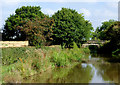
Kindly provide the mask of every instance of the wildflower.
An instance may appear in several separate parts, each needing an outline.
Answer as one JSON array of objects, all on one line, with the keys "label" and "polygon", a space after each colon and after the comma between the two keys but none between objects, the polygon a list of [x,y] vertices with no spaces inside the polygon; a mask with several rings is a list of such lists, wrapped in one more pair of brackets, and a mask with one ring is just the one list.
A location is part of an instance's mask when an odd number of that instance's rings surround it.
[{"label": "wildflower", "polygon": [[22,62],[23,62],[21,58],[18,59]]}]

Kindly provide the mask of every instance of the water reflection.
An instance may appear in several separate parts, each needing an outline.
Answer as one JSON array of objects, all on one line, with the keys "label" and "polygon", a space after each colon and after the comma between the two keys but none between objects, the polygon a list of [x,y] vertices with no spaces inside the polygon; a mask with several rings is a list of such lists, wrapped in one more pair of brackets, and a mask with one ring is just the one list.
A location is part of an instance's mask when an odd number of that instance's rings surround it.
[{"label": "water reflection", "polygon": [[[119,70],[118,69],[119,64],[117,63],[104,63],[98,62],[100,63],[90,63],[92,64],[82,63],[81,65],[81,63],[71,68],[72,67],[62,68],[56,68],[53,70],[51,70],[51,69],[46,72],[45,72],[41,74],[30,77],[29,78],[24,80],[24,82],[29,83],[56,83],[88,83],[88,84],[89,85],[89,83],[114,83],[118,83],[119,80],[118,75]],[[93,59],[92,58],[91,56],[89,59]],[[98,59],[97,57],[96,61]],[[95,59],[95,57],[93,58],[94,59]],[[115,84],[111,84],[113,85]]]},{"label": "water reflection", "polygon": [[104,81],[112,83],[119,83],[119,79],[118,81],[119,77],[118,79],[119,72],[118,74],[119,71],[118,66],[119,68],[119,64],[115,63],[112,63],[108,64],[94,64],[94,65],[97,70],[97,75],[101,77]]},{"label": "water reflection", "polygon": [[31,83],[29,82],[31,82],[34,83],[32,82],[36,83],[34,82],[39,83],[89,83],[92,78],[92,77],[94,73],[93,71],[92,73],[92,69],[89,65],[85,64],[87,65],[83,64],[79,64],[77,65],[73,68],[57,68],[51,71],[43,73],[39,75],[36,75],[31,78],[29,78],[23,82]]}]

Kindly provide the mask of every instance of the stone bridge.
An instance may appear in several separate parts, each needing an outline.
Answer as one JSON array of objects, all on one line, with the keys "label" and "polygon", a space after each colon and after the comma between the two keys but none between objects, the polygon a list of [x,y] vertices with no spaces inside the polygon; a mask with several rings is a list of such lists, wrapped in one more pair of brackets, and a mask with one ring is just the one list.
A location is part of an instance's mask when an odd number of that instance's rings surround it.
[{"label": "stone bridge", "polygon": [[85,43],[81,45],[83,46],[81,47],[87,47],[91,45],[93,45],[99,47],[101,43],[103,45],[105,43],[110,42],[106,40],[99,40],[101,41],[95,40],[90,40]]}]

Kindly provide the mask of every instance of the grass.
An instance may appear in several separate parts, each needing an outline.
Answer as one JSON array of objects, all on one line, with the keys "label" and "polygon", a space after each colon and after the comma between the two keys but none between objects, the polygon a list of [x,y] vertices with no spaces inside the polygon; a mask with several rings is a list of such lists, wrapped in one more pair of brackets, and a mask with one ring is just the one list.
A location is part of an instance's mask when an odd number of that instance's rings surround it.
[{"label": "grass", "polygon": [[83,57],[84,59],[84,56],[85,54],[90,52],[88,48],[80,48],[80,49],[76,46],[75,45],[73,49],[62,49],[59,46],[55,47],[44,47],[40,49],[36,49],[35,47],[29,47],[13,48],[3,48],[2,51],[2,64],[3,64],[2,68],[2,72],[3,82],[13,83],[17,82],[21,83],[24,78],[38,73],[41,73],[49,69],[53,68],[57,66],[58,67],[64,67],[72,65],[73,62],[80,62]]}]

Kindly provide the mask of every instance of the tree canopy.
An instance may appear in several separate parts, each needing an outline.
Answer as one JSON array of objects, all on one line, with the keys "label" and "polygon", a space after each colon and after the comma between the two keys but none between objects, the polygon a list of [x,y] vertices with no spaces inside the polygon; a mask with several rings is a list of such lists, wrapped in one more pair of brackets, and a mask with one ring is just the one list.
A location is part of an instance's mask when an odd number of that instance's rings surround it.
[{"label": "tree canopy", "polygon": [[90,22],[86,20],[85,20],[83,15],[78,13],[78,12],[72,9],[64,8],[61,9],[63,10],[59,10],[51,17],[54,19],[55,23],[53,29],[53,39],[56,44],[61,44],[61,45],[66,47],[68,48],[72,47],[73,43],[74,42],[78,44],[82,43],[80,42],[88,39],[89,39],[91,32],[91,31],[93,28]]},{"label": "tree canopy", "polygon": [[[106,35],[107,38],[109,38],[110,41],[109,43],[107,43],[101,47],[100,50],[102,53],[103,51],[107,53],[112,53],[114,51],[118,50],[120,52],[120,22],[119,21],[115,21],[112,25],[109,26],[108,28],[104,31]],[[118,49],[119,49],[119,50]]]},{"label": "tree canopy", "polygon": [[120,49],[120,22],[119,21],[115,21],[117,22],[113,22],[115,23],[113,24],[109,27],[108,28],[106,31],[106,35],[109,36],[109,37],[111,41],[111,45],[112,45],[114,49]]},{"label": "tree canopy", "polygon": [[37,17],[39,17],[43,18],[47,15],[44,15],[41,11],[40,12],[41,8],[40,6],[26,6],[28,7],[22,6],[21,8],[17,8],[15,11],[15,14],[11,15],[10,14],[10,18],[9,16],[8,18],[5,22],[3,33],[3,40],[25,40],[26,39],[26,35],[25,32],[21,31],[16,28],[17,26],[21,26],[22,28],[23,24],[21,21],[26,20],[33,20]]},{"label": "tree canopy", "polygon": [[26,20],[21,22],[25,24],[21,27],[22,26],[20,26],[15,27],[22,32],[25,32],[26,36],[26,40],[28,40],[30,45],[37,46],[35,47],[40,47],[45,45],[49,45],[49,44],[52,40],[52,36],[51,38],[52,34],[52,26],[54,22],[52,19],[46,17],[44,18],[40,18],[38,17],[33,20]]},{"label": "tree canopy", "polygon": [[114,25],[115,20],[110,20],[108,21],[102,22],[102,26],[98,27],[97,28],[93,36],[93,40],[96,36],[97,39],[104,40],[110,40],[110,37],[106,35],[106,31],[113,23]]}]

